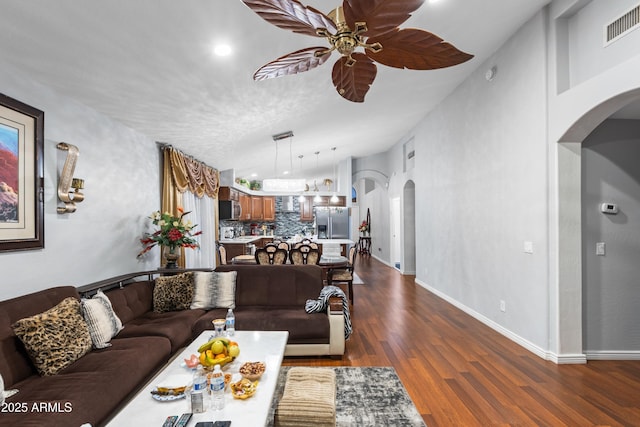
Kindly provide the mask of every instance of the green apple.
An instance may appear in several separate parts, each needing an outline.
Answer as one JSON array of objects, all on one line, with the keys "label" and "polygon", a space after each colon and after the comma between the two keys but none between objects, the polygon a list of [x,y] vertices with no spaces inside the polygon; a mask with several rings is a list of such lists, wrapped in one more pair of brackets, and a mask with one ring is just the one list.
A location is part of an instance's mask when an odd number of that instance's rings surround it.
[{"label": "green apple", "polygon": [[240,350],[238,346],[236,345],[232,345],[228,347],[228,355],[234,358],[238,356],[240,352]]},{"label": "green apple", "polygon": [[224,345],[222,341],[219,340],[215,340],[211,346],[211,350],[212,350],[214,354],[218,354],[222,353],[224,349]]}]

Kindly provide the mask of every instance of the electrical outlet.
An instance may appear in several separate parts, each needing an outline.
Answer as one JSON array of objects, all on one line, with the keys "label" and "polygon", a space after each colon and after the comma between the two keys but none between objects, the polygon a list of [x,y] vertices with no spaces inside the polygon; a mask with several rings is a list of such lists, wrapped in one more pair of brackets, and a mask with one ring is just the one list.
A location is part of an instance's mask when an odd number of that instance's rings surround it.
[{"label": "electrical outlet", "polygon": [[506,302],[504,300],[500,300],[500,311],[502,312],[506,312]]}]

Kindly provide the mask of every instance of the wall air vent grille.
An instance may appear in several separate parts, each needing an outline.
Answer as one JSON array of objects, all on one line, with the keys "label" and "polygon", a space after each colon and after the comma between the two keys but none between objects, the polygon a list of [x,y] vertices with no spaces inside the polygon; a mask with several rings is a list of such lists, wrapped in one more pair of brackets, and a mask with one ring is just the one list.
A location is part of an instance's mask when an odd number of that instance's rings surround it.
[{"label": "wall air vent grille", "polygon": [[604,29],[605,36],[604,45],[606,46],[614,42],[625,35],[629,34],[632,31],[640,27],[640,4],[634,8],[605,26]]}]

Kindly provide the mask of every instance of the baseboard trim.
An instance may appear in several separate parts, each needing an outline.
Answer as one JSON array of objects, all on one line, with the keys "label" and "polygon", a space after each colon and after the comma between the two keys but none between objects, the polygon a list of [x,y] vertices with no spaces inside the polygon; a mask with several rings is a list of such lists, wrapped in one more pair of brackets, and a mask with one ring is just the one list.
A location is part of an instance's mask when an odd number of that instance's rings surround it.
[{"label": "baseboard trim", "polygon": [[380,262],[386,265],[387,266],[395,269],[395,266],[389,262],[378,257],[378,256],[371,254],[370,256]]},{"label": "baseboard trim", "polygon": [[551,361],[559,365],[564,364],[586,364],[587,360],[586,355],[582,354],[566,354],[558,355],[554,353],[549,352],[546,360]]},{"label": "baseboard trim", "polygon": [[622,350],[620,351],[587,351],[586,356],[587,360],[622,360],[633,361],[640,360],[640,351],[626,351]]},{"label": "baseboard trim", "polygon": [[584,354],[565,354],[559,355],[548,351],[529,341],[467,306],[416,278],[415,282],[430,292],[471,316],[502,335],[531,352],[541,358],[545,360],[551,361],[557,364],[582,364],[586,363],[586,358]]}]

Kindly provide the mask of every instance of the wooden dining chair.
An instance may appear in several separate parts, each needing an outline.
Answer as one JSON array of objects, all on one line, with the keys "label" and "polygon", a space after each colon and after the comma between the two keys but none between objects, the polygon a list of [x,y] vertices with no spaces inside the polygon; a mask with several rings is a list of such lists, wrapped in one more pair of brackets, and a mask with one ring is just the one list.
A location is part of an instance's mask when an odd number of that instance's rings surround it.
[{"label": "wooden dining chair", "polygon": [[270,254],[268,253],[266,249],[262,248],[260,248],[255,250],[255,259],[257,264],[260,265],[266,265],[271,264]]},{"label": "wooden dining chair", "polygon": [[317,243],[313,242],[309,239],[303,239],[303,240],[294,244],[294,248],[298,248],[302,246],[308,246],[312,248],[313,249],[319,249],[319,247]]},{"label": "wooden dining chair", "polygon": [[288,252],[290,249],[290,244],[285,241],[281,241],[276,244],[279,249],[282,249]]},{"label": "wooden dining chair", "polygon": [[269,257],[269,263],[272,264],[273,264],[273,258],[275,253],[277,249],[277,246],[272,243],[269,243],[264,246],[264,250],[268,253]]},{"label": "wooden dining chair", "polygon": [[284,264],[287,262],[288,256],[288,251],[278,248],[274,254],[273,255],[272,264]]},{"label": "wooden dining chair", "polygon": [[358,251],[355,245],[349,249],[347,258],[348,262],[347,266],[329,269],[327,273],[327,284],[331,286],[332,285],[346,284],[348,288],[348,296],[352,306],[354,302],[353,289],[354,269],[355,259]]},{"label": "wooden dining chair", "polygon": [[287,252],[281,249],[276,248],[275,252],[271,252],[265,248],[261,248],[256,250],[255,255],[256,263],[262,265],[285,264],[287,259]]},{"label": "wooden dining chair", "polygon": [[315,249],[308,245],[300,245],[297,247],[295,247],[289,251],[289,257],[291,264],[301,265],[306,264],[318,264],[320,257],[318,249]]}]

